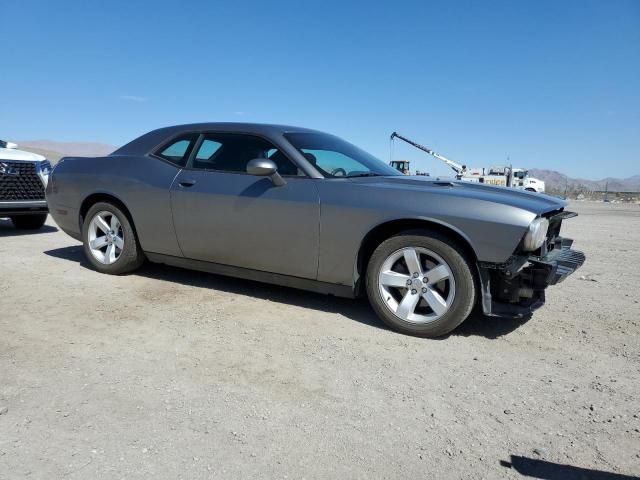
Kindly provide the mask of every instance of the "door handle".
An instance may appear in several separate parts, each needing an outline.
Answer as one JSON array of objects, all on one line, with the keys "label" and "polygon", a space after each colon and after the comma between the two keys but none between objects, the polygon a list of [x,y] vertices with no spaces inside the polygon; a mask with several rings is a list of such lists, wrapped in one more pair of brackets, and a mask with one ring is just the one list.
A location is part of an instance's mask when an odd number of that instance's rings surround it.
[{"label": "door handle", "polygon": [[196,182],[195,180],[184,180],[179,182],[179,186],[187,188],[193,186]]}]

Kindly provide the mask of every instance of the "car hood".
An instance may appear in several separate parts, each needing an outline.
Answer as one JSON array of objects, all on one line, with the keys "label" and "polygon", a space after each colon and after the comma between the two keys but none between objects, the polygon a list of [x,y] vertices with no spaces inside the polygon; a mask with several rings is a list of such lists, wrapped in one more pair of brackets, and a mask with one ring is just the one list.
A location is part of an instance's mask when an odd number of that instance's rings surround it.
[{"label": "car hood", "polygon": [[365,177],[349,179],[352,181],[372,187],[400,189],[410,191],[430,192],[469,198],[471,200],[477,200],[512,206],[540,215],[552,211],[564,208],[567,204],[564,200],[548,195],[510,188],[486,185],[443,178],[436,178],[421,176],[387,176],[385,177]]},{"label": "car hood", "polygon": [[15,149],[11,148],[0,148],[0,161],[4,160],[17,161],[39,161],[46,160],[44,156],[34,153]]}]

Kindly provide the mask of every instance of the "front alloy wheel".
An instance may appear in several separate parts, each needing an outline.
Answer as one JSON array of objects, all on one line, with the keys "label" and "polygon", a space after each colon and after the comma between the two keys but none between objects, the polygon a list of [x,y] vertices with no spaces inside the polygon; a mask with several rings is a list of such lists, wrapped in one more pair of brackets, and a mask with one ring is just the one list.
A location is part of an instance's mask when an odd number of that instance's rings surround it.
[{"label": "front alloy wheel", "polygon": [[390,327],[400,332],[423,337],[437,337],[450,332],[468,317],[475,304],[477,287],[473,272],[474,266],[465,250],[452,239],[439,233],[426,230],[415,230],[401,233],[382,242],[373,253],[367,266],[366,285],[368,298],[377,315]]},{"label": "front alloy wheel", "polygon": [[378,278],[378,287],[382,298],[389,309],[403,321],[414,323],[429,323],[441,318],[450,308],[455,297],[455,281],[450,267],[440,256],[425,248],[417,247],[405,247],[394,252],[383,262]]}]

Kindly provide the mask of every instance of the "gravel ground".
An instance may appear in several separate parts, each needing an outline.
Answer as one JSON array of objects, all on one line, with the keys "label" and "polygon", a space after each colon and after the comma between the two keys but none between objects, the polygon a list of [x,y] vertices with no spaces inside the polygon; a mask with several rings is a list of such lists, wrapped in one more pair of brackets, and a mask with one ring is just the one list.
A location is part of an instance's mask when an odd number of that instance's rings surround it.
[{"label": "gravel ground", "polygon": [[0,479],[120,478],[522,478],[522,474],[546,478],[633,478],[640,473],[640,251],[640,206],[583,202],[571,205],[581,216],[565,222],[563,233],[576,239],[575,247],[587,253],[587,262],[577,274],[547,292],[547,304],[526,322],[473,317],[444,340],[423,340],[385,330],[364,301],[352,301],[150,264],[134,275],[119,277],[101,275],[88,268],[77,242],[56,229],[52,222],[36,234],[21,234],[0,219]]}]

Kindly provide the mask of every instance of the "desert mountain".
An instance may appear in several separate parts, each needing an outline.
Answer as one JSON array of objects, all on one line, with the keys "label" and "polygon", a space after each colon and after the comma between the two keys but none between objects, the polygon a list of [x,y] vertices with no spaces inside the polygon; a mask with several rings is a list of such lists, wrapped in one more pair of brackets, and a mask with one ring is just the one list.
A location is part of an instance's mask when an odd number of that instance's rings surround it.
[{"label": "desert mountain", "polygon": [[57,162],[61,157],[68,156],[100,156],[107,155],[114,151],[117,147],[106,144],[91,142],[62,142],[47,140],[17,140],[18,148],[44,155],[53,162]]},{"label": "desert mountain", "polygon": [[564,191],[566,186],[568,191],[588,190],[589,191],[603,191],[607,189],[612,192],[640,192],[640,175],[636,175],[623,179],[611,177],[599,180],[591,180],[569,177],[559,172],[553,170],[537,169],[529,169],[530,176],[544,180],[548,191]]}]

